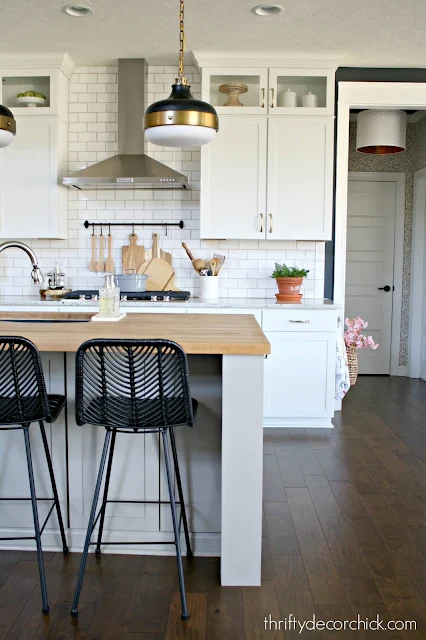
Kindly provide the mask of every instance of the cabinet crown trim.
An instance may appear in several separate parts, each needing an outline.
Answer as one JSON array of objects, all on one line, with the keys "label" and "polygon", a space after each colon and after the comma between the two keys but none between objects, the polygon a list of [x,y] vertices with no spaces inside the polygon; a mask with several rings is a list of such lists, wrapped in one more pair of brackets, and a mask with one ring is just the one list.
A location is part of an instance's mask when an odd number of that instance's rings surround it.
[{"label": "cabinet crown trim", "polygon": [[55,53],[46,53],[32,54],[24,53],[20,54],[6,53],[0,55],[0,71],[4,69],[60,69],[69,80],[74,71],[76,65],[74,61],[68,53],[61,54]]},{"label": "cabinet crown trim", "polygon": [[299,69],[307,68],[336,70],[345,55],[345,52],[297,52],[289,53],[265,52],[261,53],[255,52],[221,52],[218,51],[214,52],[193,52],[196,65],[200,68],[207,67],[225,68],[230,66],[245,67],[273,67]]}]

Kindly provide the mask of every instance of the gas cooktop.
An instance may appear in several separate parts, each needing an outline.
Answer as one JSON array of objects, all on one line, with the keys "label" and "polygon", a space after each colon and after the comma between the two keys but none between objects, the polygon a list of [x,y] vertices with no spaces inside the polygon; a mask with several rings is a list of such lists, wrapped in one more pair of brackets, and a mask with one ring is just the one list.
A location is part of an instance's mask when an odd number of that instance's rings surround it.
[{"label": "gas cooktop", "polygon": [[[121,291],[120,296],[121,300],[152,301],[162,301],[166,302],[173,301],[184,301],[190,299],[190,292],[186,291],[156,291],[134,292],[129,292]],[[99,290],[78,290],[66,293],[63,299],[82,300],[97,300],[99,295]]]}]

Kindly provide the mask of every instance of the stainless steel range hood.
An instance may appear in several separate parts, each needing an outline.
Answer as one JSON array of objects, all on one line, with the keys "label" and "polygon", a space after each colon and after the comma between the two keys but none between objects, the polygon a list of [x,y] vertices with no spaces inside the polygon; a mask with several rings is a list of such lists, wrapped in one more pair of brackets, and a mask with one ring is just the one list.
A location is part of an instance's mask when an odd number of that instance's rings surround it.
[{"label": "stainless steel range hood", "polygon": [[145,86],[147,65],[145,59],[119,59],[118,64],[118,154],[79,171],[62,180],[63,184],[80,189],[106,189],[110,188],[119,189],[153,189],[188,188],[188,180],[186,176],[174,170],[144,154],[144,144],[143,123],[145,100]]}]

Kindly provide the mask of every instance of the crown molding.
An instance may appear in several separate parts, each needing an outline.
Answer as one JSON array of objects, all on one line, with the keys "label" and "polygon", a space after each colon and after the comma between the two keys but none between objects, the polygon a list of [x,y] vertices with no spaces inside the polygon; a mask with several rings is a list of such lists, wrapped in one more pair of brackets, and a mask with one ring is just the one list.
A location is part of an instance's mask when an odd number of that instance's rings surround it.
[{"label": "crown molding", "polygon": [[243,67],[265,67],[325,69],[336,70],[345,55],[345,52],[262,52],[227,52],[219,51],[217,52],[192,52],[196,63],[199,68],[208,67],[224,68],[232,66]]},{"label": "crown molding", "polygon": [[68,53],[62,53],[48,52],[46,53],[29,54],[27,53],[7,53],[0,54],[0,70],[5,68],[24,69],[60,69],[64,74],[69,79],[74,71],[76,64]]}]

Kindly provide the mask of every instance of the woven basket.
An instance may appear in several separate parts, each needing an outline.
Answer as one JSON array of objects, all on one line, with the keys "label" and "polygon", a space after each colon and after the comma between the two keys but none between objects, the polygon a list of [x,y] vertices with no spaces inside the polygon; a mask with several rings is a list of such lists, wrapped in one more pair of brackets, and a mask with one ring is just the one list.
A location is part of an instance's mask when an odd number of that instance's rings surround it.
[{"label": "woven basket", "polygon": [[355,385],[358,375],[358,357],[357,348],[353,346],[346,346],[348,364],[349,372],[349,377],[351,386]]}]

